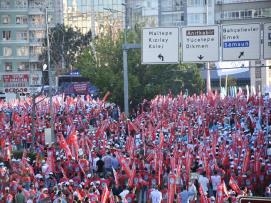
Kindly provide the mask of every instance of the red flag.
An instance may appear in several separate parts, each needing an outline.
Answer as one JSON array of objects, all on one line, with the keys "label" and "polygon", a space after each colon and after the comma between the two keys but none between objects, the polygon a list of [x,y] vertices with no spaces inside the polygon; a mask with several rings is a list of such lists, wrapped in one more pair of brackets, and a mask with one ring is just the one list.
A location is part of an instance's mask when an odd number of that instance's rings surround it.
[{"label": "red flag", "polygon": [[209,203],[207,196],[205,195],[203,189],[201,185],[199,187],[200,199],[200,203]]},{"label": "red flag", "polygon": [[254,171],[259,178],[260,172],[260,166],[261,166],[259,158],[259,153],[256,153],[255,157],[254,170]]},{"label": "red flag", "polygon": [[224,181],[222,181],[222,185],[224,194],[228,197],[229,197],[229,195],[226,185]]},{"label": "red flag", "polygon": [[46,164],[47,162],[48,168],[48,172],[55,172],[55,158],[52,150],[48,150]]},{"label": "red flag", "polygon": [[131,173],[128,180],[128,186],[131,187],[133,186],[133,183],[136,172],[136,168],[135,163],[133,163]]},{"label": "red flag", "polygon": [[238,194],[240,194],[241,191],[235,179],[231,176],[229,182],[230,187]]},{"label": "red flag", "polygon": [[223,184],[221,184],[223,183],[219,184],[217,188],[216,199],[216,203],[220,203],[224,202],[223,191]]},{"label": "red flag", "polygon": [[112,169],[113,173],[116,186],[119,186],[118,175],[115,169],[112,167]]},{"label": "red flag", "polygon": [[186,156],[186,160],[185,164],[186,170],[186,174],[188,174],[187,179],[188,177],[187,184],[189,181],[190,177],[189,173],[190,175],[191,165],[191,159],[189,151],[187,151]]},{"label": "red flag", "polygon": [[59,140],[59,144],[60,148],[64,150],[66,154],[67,157],[71,156],[71,152],[69,147],[67,143],[62,134],[60,134]]},{"label": "red flag", "polygon": [[111,190],[110,195],[110,202],[108,203],[115,203],[115,199],[113,194]]},{"label": "red flag", "polygon": [[123,156],[121,155],[117,152],[116,151],[116,156],[121,166],[128,176],[131,176],[132,174],[132,172],[127,164],[127,161],[123,158],[125,157],[121,157]]},{"label": "red flag", "polygon": [[249,150],[246,150],[246,152],[245,157],[243,162],[242,173],[245,173],[247,170],[249,166],[250,154]]},{"label": "red flag", "polygon": [[111,91],[107,91],[102,100],[103,103],[106,102],[111,93],[109,92]]},{"label": "red flag", "polygon": [[77,133],[76,131],[74,126],[67,138],[67,144],[73,146],[71,147],[75,147],[74,148],[73,156],[77,159],[78,159],[78,148],[79,150],[78,141]]},{"label": "red flag", "polygon": [[106,203],[108,198],[110,194],[109,190],[108,189],[107,185],[106,185],[103,190],[101,198],[101,203]]},{"label": "red flag", "polygon": [[169,175],[168,190],[168,196],[167,203],[172,203],[174,201],[174,197],[175,189],[176,177],[174,173],[173,175],[172,171]]},{"label": "red flag", "polygon": [[136,127],[136,125],[132,122],[133,121],[127,120],[127,124],[128,130],[129,133],[133,131],[138,132],[138,130],[139,132],[138,127]]},{"label": "red flag", "polygon": [[163,153],[160,151],[158,154],[159,159],[158,162],[158,185],[161,186],[161,177],[163,173]]}]

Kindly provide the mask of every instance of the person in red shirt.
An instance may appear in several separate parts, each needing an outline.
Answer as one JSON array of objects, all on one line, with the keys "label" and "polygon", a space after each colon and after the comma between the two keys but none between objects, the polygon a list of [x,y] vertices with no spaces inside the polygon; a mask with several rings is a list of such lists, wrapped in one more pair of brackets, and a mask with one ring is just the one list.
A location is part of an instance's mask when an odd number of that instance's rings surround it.
[{"label": "person in red shirt", "polygon": [[85,158],[83,154],[79,159],[78,163],[81,167],[81,168],[85,174],[89,173],[90,170],[89,165],[89,161],[86,159]]},{"label": "person in red shirt", "polygon": [[8,187],[6,187],[4,191],[3,198],[4,203],[12,203],[14,198],[10,191],[10,188]]},{"label": "person in red shirt", "polygon": [[100,198],[99,195],[98,196],[96,192],[95,194],[95,189],[94,188],[90,188],[89,191],[88,195],[87,196],[88,199],[90,203],[98,203]]},{"label": "person in red shirt", "polygon": [[135,194],[136,188],[132,189],[134,190],[129,189],[129,193],[125,196],[125,198],[127,202],[128,203],[135,203],[136,201],[136,195]]},{"label": "person in red shirt", "polygon": [[119,185],[122,185],[120,186],[124,185],[125,185],[125,184],[128,180],[128,175],[124,172],[126,171],[121,171],[121,172],[118,176]]}]

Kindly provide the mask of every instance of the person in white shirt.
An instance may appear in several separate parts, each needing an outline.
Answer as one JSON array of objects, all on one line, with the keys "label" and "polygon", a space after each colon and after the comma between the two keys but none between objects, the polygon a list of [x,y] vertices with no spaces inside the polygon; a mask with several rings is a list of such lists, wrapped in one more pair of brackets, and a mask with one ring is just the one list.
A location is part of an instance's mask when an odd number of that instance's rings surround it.
[{"label": "person in white shirt", "polygon": [[162,193],[158,190],[156,186],[155,186],[153,190],[151,191],[150,195],[151,203],[161,203],[162,199]]},{"label": "person in white shirt", "polygon": [[221,179],[220,175],[217,174],[217,171],[214,171],[214,175],[211,176],[211,180],[212,186],[213,194],[216,198],[216,193],[218,185],[221,183]]},{"label": "person in white shirt", "polygon": [[206,172],[202,172],[202,173],[199,177],[198,181],[200,185],[201,185],[204,192],[206,195],[208,193],[209,181],[209,180],[206,176]]},{"label": "person in white shirt", "polygon": [[124,202],[126,198],[125,198],[128,193],[129,195],[129,190],[130,189],[126,188],[118,195],[121,197],[122,202]]},{"label": "person in white shirt", "polygon": [[96,164],[99,159],[99,157],[97,156],[94,158],[93,156],[93,164],[92,169],[93,167],[93,172],[96,172],[97,170],[97,165]]},{"label": "person in white shirt", "polygon": [[188,187],[188,192],[190,192],[194,193],[194,195],[189,197],[189,201],[197,200],[196,199],[197,195],[197,191],[196,187],[192,181],[193,181],[192,179],[190,182],[189,180]]}]

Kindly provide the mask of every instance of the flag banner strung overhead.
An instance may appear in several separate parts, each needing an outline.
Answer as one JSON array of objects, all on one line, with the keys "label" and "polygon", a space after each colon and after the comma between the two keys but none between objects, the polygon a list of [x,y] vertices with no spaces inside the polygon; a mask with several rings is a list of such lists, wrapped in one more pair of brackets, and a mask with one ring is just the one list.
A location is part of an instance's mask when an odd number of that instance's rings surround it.
[{"label": "flag banner strung overhead", "polygon": [[230,61],[226,62],[219,62],[215,63],[217,70],[218,77],[219,76],[230,75],[239,73],[249,71],[249,61]]}]

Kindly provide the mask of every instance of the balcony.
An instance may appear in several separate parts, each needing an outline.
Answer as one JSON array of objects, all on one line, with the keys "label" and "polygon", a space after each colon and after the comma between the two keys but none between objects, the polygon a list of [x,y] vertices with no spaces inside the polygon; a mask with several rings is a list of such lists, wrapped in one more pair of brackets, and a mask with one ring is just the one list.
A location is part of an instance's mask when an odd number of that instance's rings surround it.
[{"label": "balcony", "polygon": [[43,38],[30,38],[29,41],[30,45],[43,45],[41,44],[45,41],[44,40]]}]

